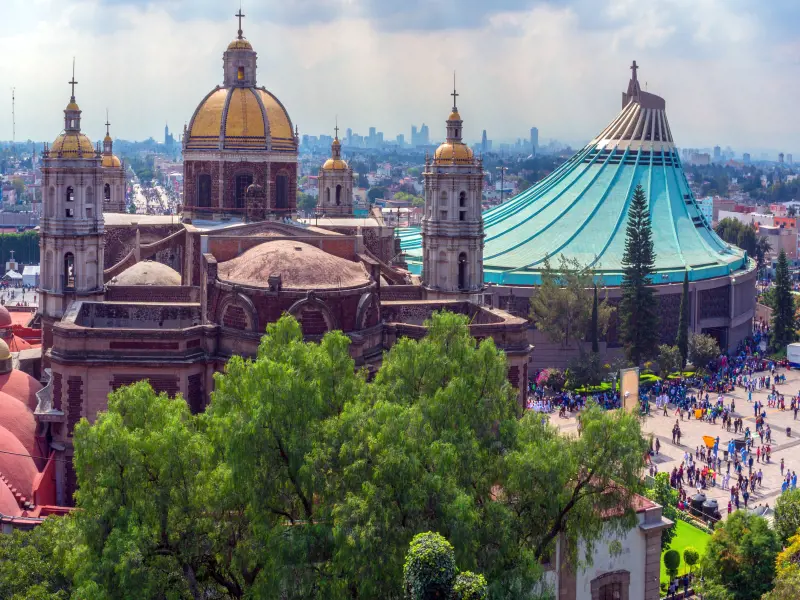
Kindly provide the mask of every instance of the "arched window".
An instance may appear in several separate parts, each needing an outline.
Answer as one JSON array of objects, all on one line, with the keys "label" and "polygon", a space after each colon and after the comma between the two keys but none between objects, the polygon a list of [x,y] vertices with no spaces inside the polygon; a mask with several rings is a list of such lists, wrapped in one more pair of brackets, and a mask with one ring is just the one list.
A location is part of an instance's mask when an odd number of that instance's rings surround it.
[{"label": "arched window", "polygon": [[236,176],[235,183],[235,207],[242,210],[245,206],[246,189],[253,183],[253,174],[241,174]]},{"label": "arched window", "polygon": [[466,191],[461,191],[459,195],[459,221],[465,221],[467,213],[466,204]]},{"label": "arched window", "polygon": [[69,202],[73,202],[75,198],[74,197],[74,189],[72,186],[68,186],[66,190],[66,201]]},{"label": "arched window", "polygon": [[336,204],[338,207],[341,203],[341,196],[342,186],[337,184],[336,189]]},{"label": "arched window", "polygon": [[46,254],[45,260],[44,269],[42,274],[45,288],[51,290],[53,289],[54,271],[53,250],[48,250]]},{"label": "arched window", "polygon": [[207,174],[202,174],[198,176],[197,185],[197,205],[201,207],[211,207],[211,176]]},{"label": "arched window", "polygon": [[465,290],[467,287],[467,259],[466,254],[462,252],[459,254],[458,261],[458,286],[459,290]]},{"label": "arched window", "polygon": [[239,81],[240,81],[244,80],[245,76],[245,70],[243,66],[239,66],[238,68],[237,77]]},{"label": "arched window", "polygon": [[464,207],[466,206],[466,193],[465,191],[461,191],[459,195],[459,206],[463,208]]},{"label": "arched window", "polygon": [[55,202],[56,204],[55,188],[51,186],[48,191],[47,210],[47,217],[55,217]]},{"label": "arched window", "polygon": [[75,271],[74,256],[71,252],[64,255],[64,273],[63,271],[64,290],[74,290],[76,281]]},{"label": "arched window", "polygon": [[289,185],[288,176],[284,174],[279,174],[276,179],[276,208],[285,212],[285,210],[289,208]]},{"label": "arched window", "polygon": [[325,191],[325,205],[330,205],[331,199],[330,188],[326,188]]},{"label": "arched window", "polygon": [[444,220],[447,219],[448,213],[448,205],[447,207],[448,197],[447,192],[443,190],[440,194],[440,206],[439,204],[440,212],[440,219]]},{"label": "arched window", "polygon": [[106,202],[110,202],[111,198],[111,188],[110,184],[106,183],[104,186],[104,201]]}]

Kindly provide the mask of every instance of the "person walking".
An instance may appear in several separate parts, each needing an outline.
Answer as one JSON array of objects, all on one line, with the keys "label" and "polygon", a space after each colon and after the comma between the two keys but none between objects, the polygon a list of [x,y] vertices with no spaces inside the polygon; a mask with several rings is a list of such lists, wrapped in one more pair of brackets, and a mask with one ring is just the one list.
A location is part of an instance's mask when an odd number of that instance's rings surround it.
[{"label": "person walking", "polygon": [[660,448],[661,446],[660,444],[660,440],[657,438],[656,437],[655,444],[655,453],[657,456],[660,452]]}]

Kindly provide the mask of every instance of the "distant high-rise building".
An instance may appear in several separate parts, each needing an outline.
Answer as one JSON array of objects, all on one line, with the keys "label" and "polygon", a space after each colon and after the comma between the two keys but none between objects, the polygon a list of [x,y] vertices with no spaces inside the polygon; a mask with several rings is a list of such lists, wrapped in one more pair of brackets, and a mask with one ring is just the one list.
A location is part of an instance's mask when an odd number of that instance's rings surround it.
[{"label": "distant high-rise building", "polygon": [[175,139],[174,141],[174,137],[169,131],[168,125],[165,125],[164,141],[164,145],[168,148],[170,148],[174,145]]},{"label": "distant high-rise building", "polygon": [[429,145],[429,130],[428,126],[423,123],[420,129],[420,139],[422,145]]},{"label": "distant high-rise building", "polygon": [[482,131],[481,146],[481,152],[484,153],[488,152],[487,141],[487,133],[485,129]]},{"label": "distant high-rise building", "polygon": [[750,164],[751,162],[751,155],[748,153],[743,153],[743,163],[746,164]]},{"label": "distant high-rise building", "polygon": [[352,128],[347,128],[346,133],[346,141],[348,145],[351,145],[353,133]]},{"label": "distant high-rise building", "polygon": [[793,155],[790,153],[786,155],[786,160],[787,164],[792,165],[793,165]]},{"label": "distant high-rise building", "polygon": [[784,162],[784,153],[780,152],[778,156],[778,162],[781,164],[785,163]]},{"label": "distant high-rise building", "polygon": [[532,151],[535,155],[539,145],[539,133],[537,127],[532,127],[530,130],[530,142]]},{"label": "distant high-rise building", "polygon": [[399,133],[396,137],[396,142],[398,146],[399,147],[403,147],[405,144],[404,139],[404,135]]},{"label": "distant high-rise building", "polygon": [[416,126],[412,124],[411,131],[411,145],[414,146],[418,145],[418,130]]},{"label": "distant high-rise building", "polygon": [[713,159],[716,161],[720,160],[721,156],[721,147],[717,145],[718,146],[714,146],[713,153]]}]

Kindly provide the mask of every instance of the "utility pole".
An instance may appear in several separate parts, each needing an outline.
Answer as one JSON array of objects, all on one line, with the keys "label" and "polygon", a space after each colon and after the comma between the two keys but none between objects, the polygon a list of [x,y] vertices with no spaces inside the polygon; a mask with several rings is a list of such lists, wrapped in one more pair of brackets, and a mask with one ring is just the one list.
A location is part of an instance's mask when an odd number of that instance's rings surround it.
[{"label": "utility pole", "polygon": [[508,169],[507,167],[503,166],[497,166],[496,169],[500,171],[501,181],[501,204],[503,203],[504,197],[504,174]]}]

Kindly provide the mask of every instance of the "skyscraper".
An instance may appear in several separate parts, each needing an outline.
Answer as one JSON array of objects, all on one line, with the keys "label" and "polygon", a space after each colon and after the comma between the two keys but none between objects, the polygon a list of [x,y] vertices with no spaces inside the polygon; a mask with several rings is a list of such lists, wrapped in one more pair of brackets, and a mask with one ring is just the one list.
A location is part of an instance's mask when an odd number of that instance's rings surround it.
[{"label": "skyscraper", "polygon": [[422,145],[429,145],[429,130],[428,126],[423,123],[420,129],[420,141]]},{"label": "skyscraper", "polygon": [[750,153],[743,153],[743,163],[746,164],[750,164],[751,160],[751,156]]},{"label": "skyscraper", "polygon": [[788,165],[793,165],[793,155],[790,153],[786,155],[786,161]]},{"label": "skyscraper", "polygon": [[412,124],[411,131],[411,143],[412,147],[416,147],[418,144],[418,130],[416,126]]},{"label": "skyscraper", "polygon": [[351,146],[353,133],[352,128],[347,128],[346,133],[346,143]]},{"label": "skyscraper", "polygon": [[785,163],[784,162],[784,154],[782,151],[778,156],[778,162],[781,164]]},{"label": "skyscraper", "polygon": [[404,139],[404,135],[399,133],[396,137],[396,142],[398,146],[402,148],[405,144]]},{"label": "skyscraper", "polygon": [[717,145],[713,149],[713,159],[716,161],[720,160],[721,156],[721,147]]},{"label": "skyscraper", "polygon": [[539,133],[537,127],[532,127],[530,130],[530,142],[533,155],[534,153],[535,155],[539,145]]},{"label": "skyscraper", "polygon": [[487,143],[487,133],[485,129],[482,131],[481,146],[481,152],[485,154],[488,150]]}]

